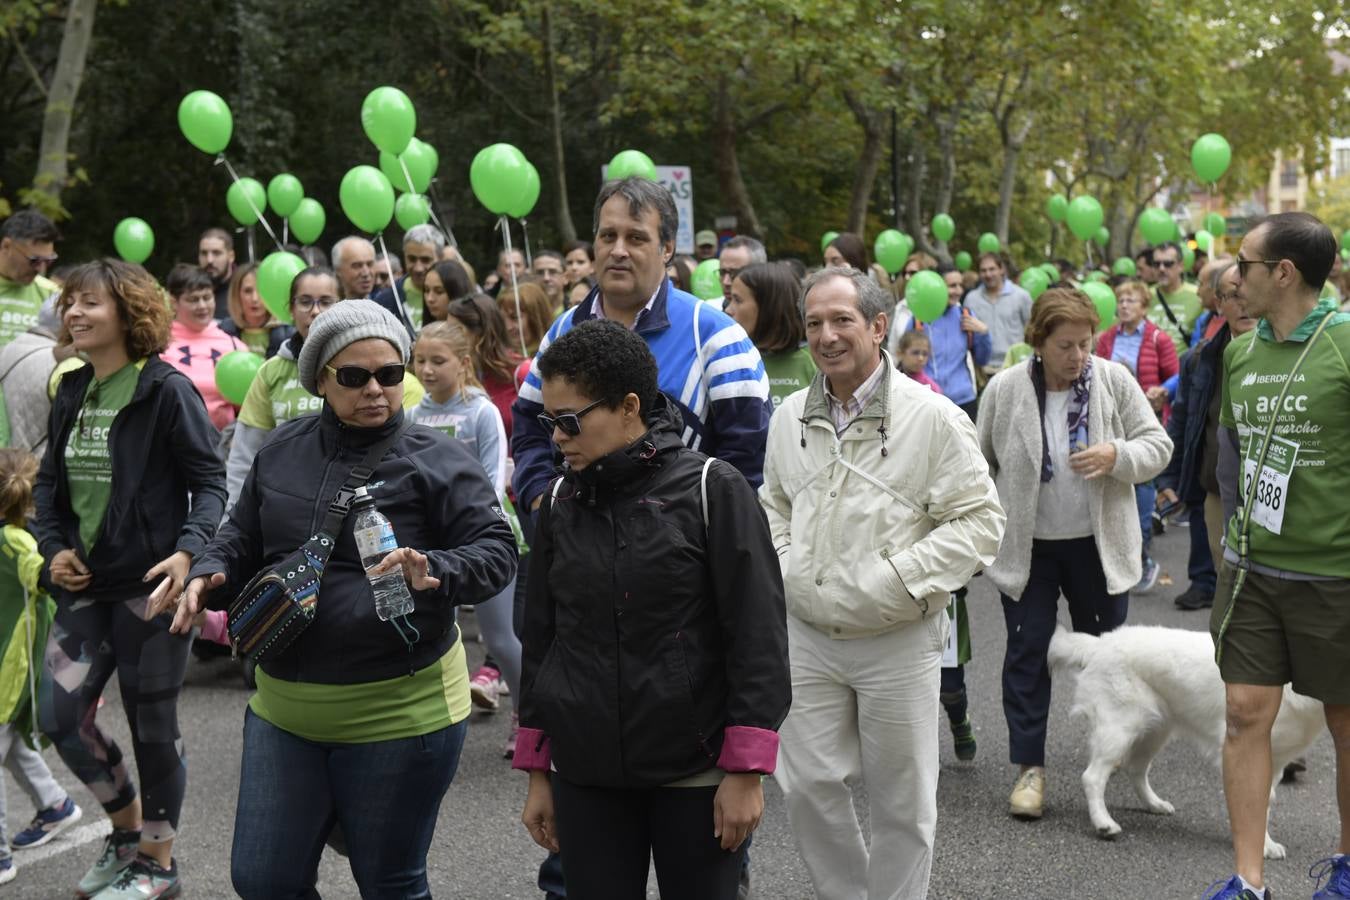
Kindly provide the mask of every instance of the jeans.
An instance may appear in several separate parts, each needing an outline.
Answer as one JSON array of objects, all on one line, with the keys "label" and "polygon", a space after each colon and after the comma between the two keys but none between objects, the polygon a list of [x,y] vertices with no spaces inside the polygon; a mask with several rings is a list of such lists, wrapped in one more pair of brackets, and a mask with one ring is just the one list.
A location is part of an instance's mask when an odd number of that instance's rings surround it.
[{"label": "jeans", "polygon": [[1066,540],[1034,540],[1029,580],[1020,599],[1001,595],[1007,629],[1007,642],[1002,679],[1004,712],[1009,729],[1010,760],[1017,765],[1044,766],[1047,725],[1051,699],[1051,680],[1047,657],[1056,626],[1060,593],[1066,597],[1074,630],[1098,636],[1125,623],[1129,594],[1109,595],[1094,537]]},{"label": "jeans", "polygon": [[1155,508],[1157,492],[1152,481],[1135,485],[1136,500],[1142,536],[1142,558],[1145,563],[1150,559],[1149,553],[1153,532],[1153,516]]},{"label": "jeans", "polygon": [[272,725],[248,710],[245,715],[241,775],[231,861],[233,889],[246,900],[320,897],[315,887],[324,841],[336,821],[347,837],[350,868],[363,898],[430,898],[425,864],[441,803],[456,770],[467,729],[466,720],[422,736],[360,744],[326,744],[308,741]]},{"label": "jeans", "polygon": [[1216,562],[1212,555],[1205,515],[1204,504],[1190,506],[1188,512],[1190,545],[1188,563],[1188,575],[1192,589],[1200,593],[1210,595],[1214,594],[1217,577]]}]

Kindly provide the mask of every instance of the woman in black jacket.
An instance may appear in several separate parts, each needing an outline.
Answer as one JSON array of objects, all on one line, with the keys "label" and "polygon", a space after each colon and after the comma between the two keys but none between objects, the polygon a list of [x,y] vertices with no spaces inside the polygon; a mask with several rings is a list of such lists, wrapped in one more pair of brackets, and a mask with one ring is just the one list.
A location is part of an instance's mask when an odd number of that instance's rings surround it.
[{"label": "woman in black jacket", "polygon": [[657,389],[656,363],[643,339],[611,321],[584,322],[552,344],[538,362],[543,379],[544,419],[566,464],[538,511],[524,623],[520,728],[513,765],[531,773],[523,820],[537,844],[560,853],[569,898],[643,897],[652,854],[663,897],[735,898],[745,841],[763,814],[761,778],[776,767],[777,733],[790,702],[784,598],[779,566],[755,492],[734,468],[683,446],[680,413]]},{"label": "woman in black jacket", "polygon": [[[60,341],[84,355],[89,364],[64,376],[57,390],[49,422],[50,439],[37,481],[33,530],[49,566],[47,575],[57,603],[39,698],[39,723],[66,763],[102,803],[114,826],[99,857],[79,884],[79,896],[89,896],[112,884],[127,896],[166,890],[176,897],[178,876],[171,852],[186,785],[186,768],[175,708],[189,656],[189,636],[170,634],[170,617],[153,613],[158,600],[180,593],[192,559],[201,552],[224,511],[224,469],[216,453],[217,434],[189,378],[159,358],[170,337],[170,316],[158,283],[138,265],[107,259],[79,266],[69,277],[57,302],[62,321]],[[119,747],[92,722],[103,687],[116,670],[144,796],[138,796]]]},{"label": "woman in black jacket", "polygon": [[322,412],[284,421],[258,451],[230,516],[192,569],[189,587],[178,607],[174,629],[187,629],[208,591],[212,607],[223,608],[258,571],[281,562],[315,535],[340,487],[372,448],[393,437],[365,485],[378,510],[390,521],[399,547],[382,560],[380,574],[403,562],[414,605],[412,612],[382,622],[353,532],[356,507],[345,518],[319,582],[316,617],[281,654],[258,665],[256,691],[245,714],[241,776],[231,866],[233,889],[245,899],[312,897],[324,841],[337,823],[344,833],[351,869],[363,897],[427,897],[426,858],[442,799],[455,773],[470,711],[468,674],[453,608],[490,599],[510,584],[516,565],[515,539],[480,463],[461,443],[423,425],[405,426],[401,405],[410,338],[399,320],[372,300],[341,302],[315,317],[297,360],[300,384],[324,400]]}]

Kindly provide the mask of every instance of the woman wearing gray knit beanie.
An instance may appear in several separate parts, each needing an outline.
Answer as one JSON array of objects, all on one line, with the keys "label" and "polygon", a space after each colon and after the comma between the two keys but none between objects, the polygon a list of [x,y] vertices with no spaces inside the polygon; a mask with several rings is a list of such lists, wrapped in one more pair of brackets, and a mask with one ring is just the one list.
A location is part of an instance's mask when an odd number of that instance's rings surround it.
[{"label": "woman wearing gray knit beanie", "polygon": [[402,566],[415,604],[411,614],[386,621],[379,619],[348,514],[321,575],[315,619],[283,652],[258,666],[257,691],[246,711],[240,788],[232,857],[232,886],[244,898],[313,895],[318,862],[328,833],[338,824],[345,834],[352,872],[362,896],[425,896],[425,860],[443,795],[455,773],[471,707],[465,658],[453,607],[488,600],[510,583],[516,568],[515,540],[481,465],[461,444],[433,429],[405,423],[401,405],[410,338],[401,323],[372,300],[347,300],[315,317],[298,357],[298,376],[305,389],[324,399],[322,411],[280,424],[260,449],[229,518],[194,565],[173,626],[185,630],[203,601],[222,607],[260,570],[277,563],[306,543],[352,469],[377,445],[393,440],[366,482],[367,492],[392,526],[399,545],[373,572]]}]

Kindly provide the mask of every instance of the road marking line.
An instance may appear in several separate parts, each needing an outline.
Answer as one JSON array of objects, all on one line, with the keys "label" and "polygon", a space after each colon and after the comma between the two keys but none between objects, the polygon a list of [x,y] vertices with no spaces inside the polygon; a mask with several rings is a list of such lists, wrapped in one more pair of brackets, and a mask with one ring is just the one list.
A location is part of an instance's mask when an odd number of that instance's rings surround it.
[{"label": "road marking line", "polygon": [[63,853],[104,837],[111,832],[111,822],[105,818],[97,822],[81,826],[57,836],[46,844],[31,850],[19,850],[15,852],[15,861],[24,866]]}]

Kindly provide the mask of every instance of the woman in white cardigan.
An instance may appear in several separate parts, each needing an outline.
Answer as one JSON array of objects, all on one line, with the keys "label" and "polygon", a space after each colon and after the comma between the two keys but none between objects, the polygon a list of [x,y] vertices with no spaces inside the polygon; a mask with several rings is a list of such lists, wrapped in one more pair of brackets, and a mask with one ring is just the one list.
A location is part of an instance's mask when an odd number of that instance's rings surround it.
[{"label": "woman in white cardigan", "polygon": [[1044,794],[1044,753],[1051,687],[1047,655],[1056,624],[1059,595],[1066,596],[1074,629],[1097,635],[1121,625],[1127,616],[1128,592],[1141,578],[1141,534],[1133,485],[1158,475],[1170,458],[1172,444],[1131,372],[1122,365],[1092,355],[1099,317],[1089,297],[1073,288],[1047,290],[1035,304],[1026,336],[1036,355],[995,375],[980,401],[978,436],[1009,518],[999,555],[986,574],[1001,592],[1008,636],[1003,672],[1003,705],[1009,728],[1011,762],[1022,766],[1009,802],[1013,816],[1037,819],[1042,813]]}]

